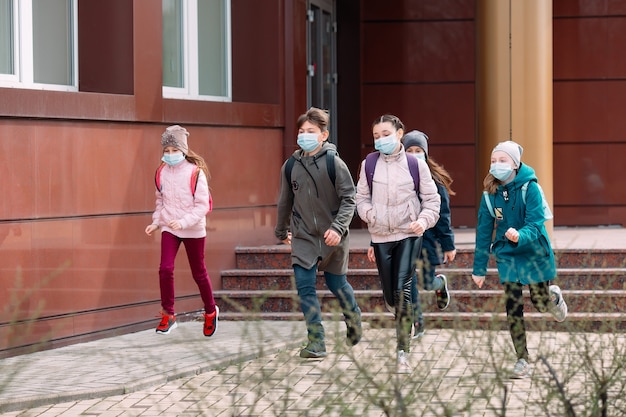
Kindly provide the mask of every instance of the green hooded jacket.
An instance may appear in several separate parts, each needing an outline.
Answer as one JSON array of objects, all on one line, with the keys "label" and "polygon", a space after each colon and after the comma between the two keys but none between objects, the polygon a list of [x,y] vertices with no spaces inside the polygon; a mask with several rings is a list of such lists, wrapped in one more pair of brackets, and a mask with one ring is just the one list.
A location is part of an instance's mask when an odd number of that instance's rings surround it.
[{"label": "green hooded jacket", "polygon": [[[493,218],[488,209],[485,200],[481,198],[476,233],[473,275],[485,276],[490,254],[494,254],[501,283],[516,282],[524,285],[550,281],[556,278],[556,268],[553,250],[544,223],[544,210],[535,172],[530,166],[521,163],[516,177],[508,184],[499,186],[496,193],[489,195],[491,203],[497,214],[497,219]],[[519,240],[516,244],[505,238],[505,233],[511,226],[519,232]],[[530,180],[524,202],[521,189],[522,185]]]}]

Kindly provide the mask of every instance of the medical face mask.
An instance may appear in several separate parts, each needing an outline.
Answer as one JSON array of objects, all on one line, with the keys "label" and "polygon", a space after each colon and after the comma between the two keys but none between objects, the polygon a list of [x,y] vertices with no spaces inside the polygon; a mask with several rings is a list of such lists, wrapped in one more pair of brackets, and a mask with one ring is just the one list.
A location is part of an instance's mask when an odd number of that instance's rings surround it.
[{"label": "medical face mask", "polygon": [[503,162],[497,162],[491,164],[489,172],[497,179],[501,181],[505,181],[512,175],[513,169],[510,164]]},{"label": "medical face mask", "polygon": [[162,158],[162,161],[171,166],[177,165],[178,164],[184,160],[185,158],[184,154],[181,152],[177,152],[169,154],[164,154]]},{"label": "medical face mask", "polygon": [[304,152],[310,152],[316,149],[320,144],[318,140],[319,134],[315,133],[299,133],[297,139],[297,143]]},{"label": "medical face mask", "polygon": [[395,151],[398,145],[398,141],[397,141],[395,133],[390,135],[379,138],[374,140],[375,149],[381,152],[381,153],[389,155]]},{"label": "medical face mask", "polygon": [[426,154],[424,153],[408,153],[418,159],[420,159],[424,161],[426,160]]}]

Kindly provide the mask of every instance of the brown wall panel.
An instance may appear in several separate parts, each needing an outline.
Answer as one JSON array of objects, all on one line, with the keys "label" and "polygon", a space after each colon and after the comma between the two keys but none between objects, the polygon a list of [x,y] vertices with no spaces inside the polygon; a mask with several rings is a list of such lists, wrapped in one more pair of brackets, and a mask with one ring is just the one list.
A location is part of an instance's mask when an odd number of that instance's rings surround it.
[{"label": "brown wall panel", "polygon": [[283,96],[283,87],[281,83],[283,76],[283,52],[281,38],[283,32],[281,2],[277,0],[267,0],[260,2],[253,2],[242,0],[235,0],[231,2],[232,25],[232,73],[233,101],[240,102],[247,102],[279,104]]},{"label": "brown wall panel", "polygon": [[604,142],[609,141],[626,142],[626,119],[623,115],[623,110],[626,106],[626,81],[599,81],[554,82],[554,143],[565,142]]},{"label": "brown wall panel", "polygon": [[626,0],[552,0],[553,4],[553,13],[555,17],[570,16],[578,17],[591,16],[622,15],[626,14]]},{"label": "brown wall panel", "polygon": [[454,21],[452,22],[396,22],[368,23],[363,25],[362,75],[364,84],[392,82],[396,83],[470,81],[474,81],[474,23],[470,21]]},{"label": "brown wall panel", "polygon": [[626,153],[626,143],[620,144],[596,143],[592,144],[559,144],[555,146],[555,153],[554,169],[562,179],[559,183],[555,181],[554,194],[555,199],[561,206],[602,206],[606,205],[621,206],[626,206],[626,188],[621,185],[624,174],[624,157]]},{"label": "brown wall panel", "polygon": [[626,73],[626,58],[623,53],[626,48],[626,17],[622,17],[575,19],[555,19],[553,27],[554,39],[554,79],[588,79],[623,78]]},{"label": "brown wall panel", "polygon": [[108,0],[104,2],[96,0],[79,0],[78,5],[78,36],[80,40],[78,44],[79,74],[79,91],[85,91],[119,94],[133,94],[133,3],[126,0]]},{"label": "brown wall panel", "polygon": [[425,19],[460,19],[473,18],[475,13],[475,0],[397,0],[392,2],[388,2],[377,0],[366,0],[362,2],[363,4],[363,20],[402,20]]}]

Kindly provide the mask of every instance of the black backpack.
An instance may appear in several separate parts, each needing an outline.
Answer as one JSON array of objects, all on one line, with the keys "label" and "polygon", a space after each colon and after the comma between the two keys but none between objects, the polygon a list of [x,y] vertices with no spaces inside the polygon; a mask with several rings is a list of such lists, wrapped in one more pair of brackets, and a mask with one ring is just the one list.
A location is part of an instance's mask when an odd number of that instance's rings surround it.
[{"label": "black backpack", "polygon": [[[326,162],[328,174],[332,182],[333,186],[335,185],[336,176],[334,159],[337,152],[329,148],[326,153]],[[287,161],[285,168],[285,176],[288,183],[291,183],[291,173],[294,165],[297,159],[292,155]]]}]

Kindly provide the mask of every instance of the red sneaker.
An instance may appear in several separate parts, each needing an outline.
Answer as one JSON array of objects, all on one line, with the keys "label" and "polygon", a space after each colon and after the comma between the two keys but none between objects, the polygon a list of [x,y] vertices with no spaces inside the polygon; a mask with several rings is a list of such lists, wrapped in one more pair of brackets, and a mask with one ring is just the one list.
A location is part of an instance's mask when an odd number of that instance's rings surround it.
[{"label": "red sneaker", "polygon": [[204,336],[209,337],[213,335],[216,332],[218,325],[219,310],[218,306],[215,306],[215,311],[210,314],[204,313],[204,317],[205,321],[203,330]]},{"label": "red sneaker", "polygon": [[171,330],[175,329],[177,327],[176,316],[174,315],[169,315],[161,311],[161,320],[159,324],[156,329],[156,333],[163,334],[169,334]]}]

